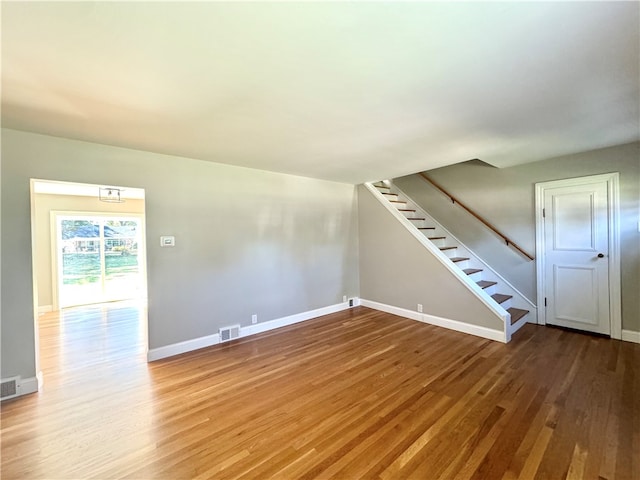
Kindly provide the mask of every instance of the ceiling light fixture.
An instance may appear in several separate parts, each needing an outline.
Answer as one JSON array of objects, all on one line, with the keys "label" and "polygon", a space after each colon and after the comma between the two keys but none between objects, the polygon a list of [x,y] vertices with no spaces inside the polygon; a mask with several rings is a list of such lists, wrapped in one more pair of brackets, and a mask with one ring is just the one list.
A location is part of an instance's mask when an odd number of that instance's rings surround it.
[{"label": "ceiling light fixture", "polygon": [[122,190],[118,188],[106,187],[99,187],[99,200],[104,202],[115,203],[123,203],[125,200],[121,198],[121,194]]}]

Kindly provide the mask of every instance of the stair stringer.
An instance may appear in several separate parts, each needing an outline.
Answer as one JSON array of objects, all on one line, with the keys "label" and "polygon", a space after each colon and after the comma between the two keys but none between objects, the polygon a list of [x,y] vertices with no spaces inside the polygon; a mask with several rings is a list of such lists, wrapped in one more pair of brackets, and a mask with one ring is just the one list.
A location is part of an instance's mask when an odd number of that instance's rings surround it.
[{"label": "stair stringer", "polygon": [[393,216],[412,234],[425,249],[435,257],[467,288],[495,314],[502,321],[504,337],[506,342],[510,341],[511,333],[509,327],[511,318],[509,313],[493,299],[467,275],[454,265],[448,257],[419,230],[397,208],[396,209],[372,183],[368,182],[364,185],[372,194],[389,212]]}]

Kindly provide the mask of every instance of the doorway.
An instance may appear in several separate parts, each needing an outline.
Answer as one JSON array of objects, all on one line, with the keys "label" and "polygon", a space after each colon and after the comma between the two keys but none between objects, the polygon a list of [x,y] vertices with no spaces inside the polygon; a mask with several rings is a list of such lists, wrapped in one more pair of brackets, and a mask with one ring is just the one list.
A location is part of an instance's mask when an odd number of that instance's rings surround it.
[{"label": "doorway", "polygon": [[[56,351],[69,350],[68,341],[72,340],[76,342],[70,362],[91,364],[116,352],[94,347],[132,342],[145,353],[148,347],[146,296],[145,194],[144,189],[108,186],[107,192],[119,191],[118,201],[105,201],[100,199],[101,186],[48,180],[31,179],[31,233],[34,304],[35,310],[36,369],[40,383],[44,366],[48,373],[56,375],[61,364],[47,360],[41,365],[41,356]],[[124,311],[132,312],[123,323],[116,313]],[[40,341],[46,336],[46,351],[40,351]],[[137,300],[114,301],[133,297]],[[94,346],[87,350],[82,346]],[[88,290],[77,290],[85,286]],[[74,307],[81,304],[89,306]]]},{"label": "doorway", "polygon": [[537,255],[538,323],[556,325],[621,338],[620,286],[618,173],[607,174],[546,182],[536,184],[536,245]]},{"label": "doorway", "polygon": [[[34,289],[36,310],[41,314],[76,304],[86,304],[109,300],[108,296],[87,294],[88,300],[77,302],[59,301],[59,278],[63,272],[67,287],[95,283],[97,271],[121,260],[130,262],[135,259],[122,259],[107,258],[100,260],[102,253],[111,258],[119,252],[122,258],[133,252],[139,265],[139,283],[135,288],[139,298],[146,298],[145,198],[144,190],[139,188],[119,187],[122,202],[105,202],[100,199],[100,186],[96,185],[32,179],[32,246]],[[57,218],[65,215],[72,221],[65,225],[61,247],[68,253],[67,260],[75,263],[65,273],[64,260],[58,252],[56,238],[62,226],[57,224]],[[122,227],[113,228],[117,223],[134,217],[138,230],[134,233]],[[128,251],[124,250],[132,236],[138,239],[137,245],[129,244]],[[101,228],[100,221],[113,223]],[[100,246],[101,231],[106,245]],[[73,221],[78,221],[79,225],[74,230]],[[88,227],[94,217],[94,227]],[[87,255],[80,258],[80,252]],[[103,273],[116,273],[109,270]],[[102,282],[99,275],[100,288]]]}]

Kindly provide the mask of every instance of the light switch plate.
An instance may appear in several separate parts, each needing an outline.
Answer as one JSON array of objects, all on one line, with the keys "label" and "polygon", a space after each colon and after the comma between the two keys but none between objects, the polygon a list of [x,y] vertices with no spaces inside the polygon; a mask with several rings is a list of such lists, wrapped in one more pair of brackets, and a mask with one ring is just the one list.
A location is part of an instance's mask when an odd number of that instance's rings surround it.
[{"label": "light switch plate", "polygon": [[173,236],[161,236],[160,239],[160,243],[161,247],[174,247],[175,245],[175,237]]}]

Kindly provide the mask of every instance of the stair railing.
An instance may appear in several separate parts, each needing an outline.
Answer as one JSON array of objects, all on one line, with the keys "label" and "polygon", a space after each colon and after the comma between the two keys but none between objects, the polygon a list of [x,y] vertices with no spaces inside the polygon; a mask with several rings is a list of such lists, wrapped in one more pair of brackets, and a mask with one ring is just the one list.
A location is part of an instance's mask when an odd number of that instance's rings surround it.
[{"label": "stair railing", "polygon": [[441,186],[426,175],[422,171],[419,175],[426,181],[431,184],[451,200],[453,204],[457,204],[466,211],[482,223],[488,228],[505,241],[506,245],[512,247],[532,262],[535,258],[524,250],[508,237],[500,232],[497,228],[487,221],[481,216],[461,202],[448,192]]}]

